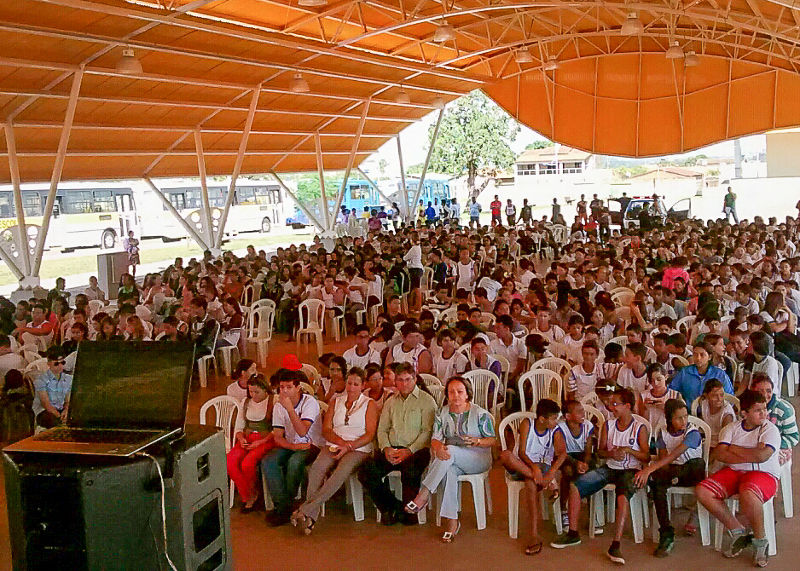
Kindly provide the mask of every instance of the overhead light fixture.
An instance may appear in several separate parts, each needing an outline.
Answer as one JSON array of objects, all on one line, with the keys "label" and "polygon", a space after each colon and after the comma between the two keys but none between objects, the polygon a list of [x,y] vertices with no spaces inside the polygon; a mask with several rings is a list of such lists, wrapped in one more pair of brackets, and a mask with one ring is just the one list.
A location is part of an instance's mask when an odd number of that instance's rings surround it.
[{"label": "overhead light fixture", "polygon": [[144,73],[141,63],[136,57],[133,49],[129,48],[124,48],[121,56],[116,65],[116,71],[123,74],[136,75]]},{"label": "overhead light fixture", "polygon": [[411,102],[410,97],[406,91],[401,87],[399,92],[395,98],[395,102],[399,104],[408,104]]},{"label": "overhead light fixture", "polygon": [[545,71],[554,71],[558,69],[560,65],[555,55],[551,55],[545,63],[543,67]]},{"label": "overhead light fixture", "polygon": [[431,103],[433,107],[437,108],[438,109],[442,109],[444,108],[446,103],[444,99],[440,96],[436,96]]},{"label": "overhead light fixture", "polygon": [[298,6],[307,7],[318,7],[322,6],[327,5],[327,0],[298,0]]},{"label": "overhead light fixture", "polygon": [[306,93],[310,91],[309,83],[305,80],[300,72],[295,72],[292,79],[290,84],[290,88],[291,92],[296,93]]},{"label": "overhead light fixture", "polygon": [[631,11],[628,15],[620,30],[621,35],[626,36],[631,36],[643,34],[644,27],[638,17],[637,13]]},{"label": "overhead light fixture", "polygon": [[674,40],[668,49],[665,54],[667,59],[679,59],[684,57],[684,53],[682,48],[677,40]]},{"label": "overhead light fixture", "polygon": [[455,29],[445,21],[438,26],[434,34],[433,41],[439,43],[450,41],[455,39]]},{"label": "overhead light fixture", "polygon": [[685,56],[684,61],[685,67],[691,67],[698,66],[700,62],[699,58],[695,51],[689,51]]},{"label": "overhead light fixture", "polygon": [[516,51],[514,57],[516,63],[530,63],[534,60],[528,49],[523,48]]}]

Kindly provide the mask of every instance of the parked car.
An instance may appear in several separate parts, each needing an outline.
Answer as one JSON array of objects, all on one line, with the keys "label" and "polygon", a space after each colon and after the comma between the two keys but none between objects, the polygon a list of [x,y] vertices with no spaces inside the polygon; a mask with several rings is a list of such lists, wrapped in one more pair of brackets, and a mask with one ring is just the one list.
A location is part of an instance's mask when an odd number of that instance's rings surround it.
[{"label": "parked car", "polygon": [[668,210],[664,209],[663,201],[659,200],[658,206],[654,206],[655,200],[651,197],[631,197],[623,212],[622,207],[625,201],[618,198],[612,198],[608,200],[608,206],[611,217],[612,226],[618,226],[624,229],[640,227],[642,220],[648,217],[657,219],[662,225],[667,220],[678,222],[691,218],[691,198],[684,198],[673,204]]}]

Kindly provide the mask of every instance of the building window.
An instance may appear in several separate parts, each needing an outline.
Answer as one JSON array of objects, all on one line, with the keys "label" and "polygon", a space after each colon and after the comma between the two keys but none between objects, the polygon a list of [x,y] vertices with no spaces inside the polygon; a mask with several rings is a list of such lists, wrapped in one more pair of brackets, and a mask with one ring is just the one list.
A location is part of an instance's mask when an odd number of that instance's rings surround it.
[{"label": "building window", "polygon": [[517,163],[517,175],[523,176],[536,175],[536,163]]}]

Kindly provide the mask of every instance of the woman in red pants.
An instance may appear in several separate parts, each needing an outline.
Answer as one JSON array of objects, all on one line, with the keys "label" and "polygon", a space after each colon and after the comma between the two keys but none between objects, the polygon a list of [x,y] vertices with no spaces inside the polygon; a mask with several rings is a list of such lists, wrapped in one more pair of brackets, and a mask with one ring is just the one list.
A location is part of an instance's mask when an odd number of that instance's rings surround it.
[{"label": "woman in red pants", "polygon": [[275,446],[272,433],[272,413],[275,399],[270,386],[262,374],[253,374],[248,381],[248,397],[244,400],[241,413],[244,420],[244,429],[235,435],[235,445],[227,455],[227,466],[228,474],[238,491],[243,503],[241,510],[244,514],[252,510],[258,496],[256,485],[258,463]]}]

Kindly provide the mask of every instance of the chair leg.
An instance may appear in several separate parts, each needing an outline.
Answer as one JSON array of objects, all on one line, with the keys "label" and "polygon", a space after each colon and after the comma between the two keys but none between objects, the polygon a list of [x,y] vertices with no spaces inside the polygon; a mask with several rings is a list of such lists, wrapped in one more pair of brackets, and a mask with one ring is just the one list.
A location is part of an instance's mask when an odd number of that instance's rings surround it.
[{"label": "chair leg", "polygon": [[520,491],[520,487],[508,487],[507,493],[508,511],[508,528],[509,536],[515,540],[518,536]]},{"label": "chair leg", "polygon": [[554,522],[557,534],[560,535],[563,533],[562,515],[561,508],[560,499],[556,498],[552,503],[552,509]]},{"label": "chair leg", "polygon": [[482,482],[478,483],[474,482],[471,482],[473,496],[473,500],[476,516],[478,530],[482,530],[486,528],[486,502],[484,486]]},{"label": "chair leg", "polygon": [[642,492],[640,491],[633,496],[629,502],[629,507],[635,543],[642,543],[644,540],[644,527],[643,504],[641,497]]},{"label": "chair leg", "polygon": [[763,516],[766,535],[769,543],[768,552],[769,556],[773,556],[777,555],[777,544],[775,520],[774,507],[774,497],[763,505]]},{"label": "chair leg", "polygon": [[700,526],[701,536],[701,541],[703,546],[709,546],[711,542],[710,533],[710,515],[706,508],[699,502],[697,502],[698,518]]},{"label": "chair leg", "polygon": [[347,487],[352,501],[355,521],[359,522],[365,520],[364,507],[364,497],[363,488],[356,475],[352,475],[348,478]]},{"label": "chair leg", "polygon": [[491,488],[489,479],[488,474],[484,479],[484,484],[487,510],[489,514],[493,514],[493,504],[492,499]]},{"label": "chair leg", "polygon": [[791,472],[792,466],[792,460],[789,460],[782,468],[782,472],[780,480],[781,493],[783,504],[784,518],[792,518],[793,516],[792,476]]}]

